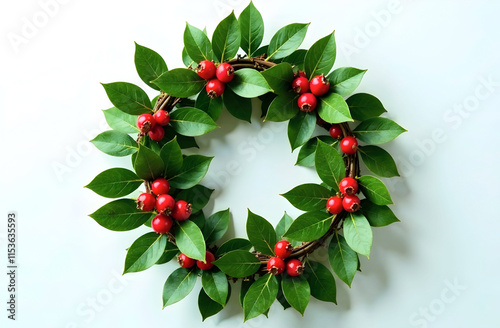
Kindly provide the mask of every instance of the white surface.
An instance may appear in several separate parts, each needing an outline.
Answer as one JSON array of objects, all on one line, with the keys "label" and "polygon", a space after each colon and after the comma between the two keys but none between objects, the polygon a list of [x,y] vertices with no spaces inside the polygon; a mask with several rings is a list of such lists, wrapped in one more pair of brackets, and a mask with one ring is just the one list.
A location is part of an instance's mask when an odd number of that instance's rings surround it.
[{"label": "white surface", "polygon": [[[294,327],[331,325],[337,327],[496,327],[500,288],[498,281],[499,218],[494,209],[498,192],[500,70],[497,60],[500,47],[498,14],[500,3],[492,1],[401,1],[395,8],[390,1],[254,1],[266,21],[266,43],[277,29],[292,22],[311,22],[303,48],[335,29],[339,51],[335,67],[350,66],[369,69],[359,90],[373,93],[381,99],[389,111],[388,115],[410,131],[384,147],[397,159],[403,177],[388,183],[401,223],[375,230],[371,260],[362,259],[362,272],[357,275],[351,289],[337,279],[338,306],[312,300],[303,319],[294,310],[283,311],[277,302],[271,309],[268,321],[261,317],[243,324],[235,290],[227,309],[206,321],[203,327]],[[133,66],[134,40],[159,52],[171,68],[181,67],[182,38],[185,21],[208,29],[210,36],[217,23],[234,8],[238,16],[248,2],[236,0],[200,1],[65,1],[41,28],[16,49],[8,40],[9,33],[22,34],[23,25],[43,10],[38,0],[2,2],[0,13],[2,32],[0,104],[4,139],[1,166],[1,241],[2,273],[5,261],[5,219],[7,211],[16,210],[19,216],[19,294],[18,321],[13,323],[5,319],[6,275],[0,274],[1,327],[84,327],[201,326],[194,291],[186,300],[161,311],[162,284],[175,264],[158,267],[117,280],[123,265],[125,250],[141,232],[118,233],[105,230],[87,216],[107,200],[82,187],[101,171],[114,166],[130,167],[129,158],[114,158],[101,153],[87,142],[104,126],[101,110],[111,106],[99,82],[128,81],[143,86]],[[234,216],[231,233],[243,237],[247,207],[276,224],[285,209],[294,216],[298,213],[279,194],[298,184],[319,179],[311,170],[293,166],[297,155],[290,153],[284,124],[263,124],[276,131],[263,136],[258,122],[251,125],[223,116],[221,130],[199,140],[204,153],[216,156],[205,184],[209,186],[223,185],[215,176],[229,160],[239,161],[242,170],[217,192],[209,207],[218,210],[230,207]],[[269,140],[250,160],[249,137]],[[53,168],[60,163],[68,169],[60,175]],[[448,288],[455,281],[464,288],[454,292]],[[381,24],[379,13],[386,12],[392,11]],[[431,307],[427,318],[419,312]],[[490,90],[481,87],[490,78]],[[468,109],[459,112],[457,105]]]}]

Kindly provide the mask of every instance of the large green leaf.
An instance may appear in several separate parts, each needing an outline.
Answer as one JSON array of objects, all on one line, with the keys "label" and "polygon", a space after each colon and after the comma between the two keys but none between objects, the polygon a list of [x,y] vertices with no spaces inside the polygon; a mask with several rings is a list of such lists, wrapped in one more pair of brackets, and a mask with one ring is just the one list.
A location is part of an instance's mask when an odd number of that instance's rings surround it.
[{"label": "large green leaf", "polygon": [[107,229],[115,231],[127,231],[135,229],[142,225],[152,216],[153,212],[144,212],[138,209],[135,201],[131,199],[119,199],[106,204],[93,213],[89,215],[91,217],[100,225]]},{"label": "large green leaf", "polygon": [[235,238],[227,241],[220,246],[217,250],[215,254],[216,258],[234,250],[241,250],[248,251],[251,249],[252,245],[250,241],[246,239],[240,238]]},{"label": "large green leaf", "polygon": [[308,28],[309,24],[294,23],[286,26],[277,31],[270,41],[268,49],[268,59],[277,59],[285,57],[291,54],[300,46],[304,39]]},{"label": "large green leaf", "polygon": [[365,196],[369,200],[374,203],[378,205],[387,205],[394,204],[387,189],[383,182],[375,177],[371,176],[363,175],[358,180],[359,187],[361,191]]},{"label": "large green leaf", "polygon": [[358,253],[366,256],[369,258],[373,237],[371,228],[369,223],[367,219],[359,212],[355,212],[353,213],[349,213],[348,217],[344,221],[343,228],[344,232],[344,236],[348,244],[352,249]]},{"label": "large green leaf", "polygon": [[204,238],[202,233],[199,227],[195,223],[190,220],[179,222],[176,231],[175,237],[176,239],[176,243],[180,251],[189,257],[193,259],[204,261],[206,253],[206,247]]},{"label": "large green leaf", "polygon": [[103,111],[106,120],[109,126],[114,130],[128,134],[131,133],[139,133],[140,131],[136,124],[137,116],[128,114],[116,108],[117,107],[113,107]]},{"label": "large green leaf", "polygon": [[166,281],[163,290],[163,308],[179,301],[186,297],[192,290],[196,284],[197,276],[194,271],[182,268],[179,268],[172,272]]},{"label": "large green leaf", "polygon": [[252,98],[257,97],[273,90],[272,89],[267,82],[260,72],[250,68],[243,68],[245,69],[240,69],[235,72],[233,80],[227,84],[232,91],[238,95],[245,98]]},{"label": "large green leaf", "polygon": [[358,139],[366,143],[373,144],[382,144],[390,141],[394,139],[406,130],[393,121],[389,119],[380,117],[373,117],[362,122],[355,128],[353,132]]},{"label": "large green leaf", "polygon": [[315,164],[316,170],[318,174],[322,181],[331,187],[335,190],[339,190],[339,184],[341,180],[345,177],[345,166],[343,158],[335,148],[319,140],[317,146],[315,157]]},{"label": "large green leaf", "polygon": [[377,205],[373,203],[366,199],[361,200],[361,211],[366,218],[369,222],[371,226],[376,227],[381,227],[386,226],[395,222],[401,221],[397,218],[389,207],[384,205]]},{"label": "large green leaf", "polygon": [[238,22],[235,16],[234,11],[220,22],[216,28],[213,35],[212,40],[212,48],[215,55],[221,63],[229,60],[233,58],[236,54],[240,46],[241,36]]},{"label": "large green leaf", "polygon": [[170,116],[171,118],[170,123],[173,129],[178,133],[187,136],[197,136],[205,134],[219,127],[217,125],[213,120],[208,114],[201,110],[193,107],[182,107],[172,112]]},{"label": "large green leaf", "polygon": [[257,50],[261,43],[263,39],[264,31],[264,23],[261,15],[251,1],[250,4],[243,10],[238,19],[241,35],[241,39],[240,46],[250,58],[256,50]]},{"label": "large green leaf", "polygon": [[304,144],[301,148],[299,152],[297,161],[296,165],[310,167],[314,166],[315,162],[315,157],[318,139],[330,146],[335,146],[339,141],[329,136],[318,136],[311,139]]},{"label": "large green leaf", "polygon": [[331,191],[321,185],[315,184],[310,183],[308,184],[303,184],[296,187],[282,195],[284,197],[295,207],[301,210],[305,211],[309,211],[322,210],[326,208],[326,202],[331,195]]},{"label": "large green leaf", "polygon": [[136,47],[134,60],[137,72],[141,79],[149,86],[154,89],[159,91],[160,87],[150,82],[156,79],[162,74],[169,70],[165,62],[161,56],[156,52],[151,49],[147,48],[135,43]]},{"label": "large green leaf", "polygon": [[292,92],[287,92],[289,93],[281,94],[274,98],[269,106],[266,117],[265,116],[265,121],[271,121],[278,122],[287,121],[296,116],[299,111],[297,103],[298,95]]},{"label": "large green leaf", "polygon": [[236,94],[230,89],[226,89],[222,97],[225,106],[228,111],[235,117],[242,120],[246,121],[250,123],[251,122],[252,108],[252,103],[250,98],[244,98]]},{"label": "large green leaf", "polygon": [[334,93],[330,93],[322,97],[318,97],[318,105],[317,110],[320,117],[324,120],[329,123],[338,123],[350,121],[353,121],[350,114],[347,104],[343,98],[338,94]]},{"label": "large green leaf", "polygon": [[163,254],[167,241],[167,236],[164,234],[158,234],[154,232],[150,232],[140,237],[132,244],[128,250],[125,262],[124,274],[132,272],[139,272],[147,269],[154,265],[160,258]]},{"label": "large green leaf", "polygon": [[380,176],[385,177],[390,177],[399,176],[399,174],[394,160],[388,152],[381,148],[377,146],[359,146],[358,151],[363,161],[368,169],[374,173]]},{"label": "large green leaf", "polygon": [[134,153],[138,150],[138,146],[135,140],[131,138],[128,134],[121,132],[113,130],[108,130],[110,131],[105,131],[98,135],[91,141],[98,149],[107,154],[113,156],[121,157],[130,155]]},{"label": "large green leaf", "polygon": [[247,251],[243,250],[235,250],[226,253],[221,257],[212,263],[216,266],[226,274],[231,277],[238,278],[243,278],[252,275],[258,271],[260,267],[260,262],[258,258],[253,254]]},{"label": "large green leaf", "polygon": [[174,138],[163,145],[160,152],[160,156],[163,161],[164,165],[164,176],[168,178],[177,175],[180,171],[182,167],[183,161],[183,156],[178,142],[177,141],[177,135]]},{"label": "large green leaf", "polygon": [[[204,32],[197,28],[187,23],[183,36],[185,48],[186,53],[192,61],[198,63],[204,60],[212,60],[213,56],[211,44],[207,36]],[[192,63],[187,64],[188,60],[185,61],[186,66],[188,66]]]},{"label": "large green leaf", "polygon": [[199,76],[195,71],[189,69],[183,68],[178,68],[166,72],[152,82],[160,87],[162,91],[172,96],[177,97],[184,98],[189,97],[195,95],[202,90],[206,83],[206,81]]},{"label": "large green leaf", "polygon": [[259,278],[257,281],[252,284],[246,293],[243,303],[244,315],[245,321],[264,313],[268,310],[276,298],[278,293],[278,282],[275,276],[268,273]]},{"label": "large green leaf", "polygon": [[311,293],[309,284],[304,276],[292,277],[287,274],[283,276],[281,286],[285,297],[289,304],[299,312],[303,316],[306,308],[308,304]]},{"label": "large green leaf", "polygon": [[386,111],[383,105],[378,98],[372,95],[364,93],[359,93],[353,95],[346,100],[353,118],[354,119],[359,121],[363,121],[373,117],[376,117],[382,114]]},{"label": "large green leaf", "polygon": [[366,71],[350,67],[343,67],[335,70],[329,75],[327,77],[330,83],[332,91],[344,97],[352,93],[357,88],[361,81]]},{"label": "large green leaf", "polygon": [[303,214],[298,217],[291,225],[288,229],[284,236],[292,239],[303,242],[307,242],[312,241],[318,239],[324,235],[328,230],[332,221],[333,216],[323,211],[312,211]]},{"label": "large green leaf", "polygon": [[[222,112],[223,106],[223,102],[222,97],[217,97],[213,98],[209,97],[206,92],[200,92],[196,100],[195,107],[207,113],[214,121],[218,120]],[[225,93],[230,90],[225,90]]]},{"label": "large green leaf", "polygon": [[136,174],[141,178],[145,180],[152,180],[158,177],[163,176],[164,170],[164,163],[160,156],[152,150],[144,146],[140,145],[136,156],[133,164]]},{"label": "large green leaf", "polygon": [[92,190],[103,197],[113,198],[117,198],[125,196],[136,190],[143,181],[132,171],[122,168],[113,168],[102,172],[99,174],[85,187]]},{"label": "large green leaf", "polygon": [[332,268],[339,278],[343,281],[350,287],[353,279],[355,275],[358,268],[358,257],[356,252],[351,249],[344,238],[340,235],[336,234],[332,239],[329,246],[328,250],[329,262]]},{"label": "large green leaf", "polygon": [[191,155],[185,157],[181,168],[178,174],[170,177],[169,181],[171,186],[177,188],[184,189],[188,189],[198,184],[205,176],[208,170],[211,160],[212,162],[213,157],[207,157],[199,155]]},{"label": "large green leaf", "polygon": [[336,57],[336,45],[334,31],[332,33],[319,40],[311,46],[311,47],[307,52],[305,58],[305,71],[309,78],[313,78],[315,76],[323,74],[328,74],[334,64]]},{"label": "large green leaf", "polygon": [[205,224],[203,229],[203,233],[207,244],[213,243],[219,240],[226,232],[228,228],[230,219],[230,213],[228,209],[215,213],[205,220]]},{"label": "large green leaf", "polygon": [[304,275],[309,283],[311,295],[316,298],[322,301],[336,303],[336,285],[335,280],[332,274],[329,269],[322,264],[314,261],[307,260],[305,263],[305,268]]},{"label": "large green leaf", "polygon": [[220,271],[216,272],[210,271],[203,271],[202,276],[202,286],[206,293],[210,298],[223,306],[226,304],[229,288],[228,281],[226,276],[227,275]]},{"label": "large green leaf", "polygon": [[133,84],[125,82],[114,82],[116,83],[102,84],[112,104],[123,112],[133,115],[139,115],[145,113],[152,113],[152,106],[148,96],[141,88]]},{"label": "large green leaf", "polygon": [[178,194],[176,196],[177,199],[181,199],[186,201],[191,204],[192,212],[195,213],[203,209],[207,204],[210,198],[210,197],[214,190],[201,185],[197,185],[191,188],[183,190]]},{"label": "large green leaf", "polygon": [[311,137],[313,133],[316,126],[316,117],[314,114],[301,111],[289,121],[288,128],[288,137],[292,150],[292,151],[301,146],[308,141]]},{"label": "large green leaf", "polygon": [[288,62],[284,62],[265,70],[261,73],[264,77],[268,83],[271,88],[273,89],[275,94],[285,94],[291,90],[292,83],[294,79],[294,75],[292,67]]},{"label": "large green leaf", "polygon": [[250,241],[256,250],[264,254],[273,255],[274,253],[274,247],[276,243],[276,234],[274,229],[272,225],[264,218],[251,212],[252,211],[248,210],[248,216],[246,225],[246,229],[247,235]]}]

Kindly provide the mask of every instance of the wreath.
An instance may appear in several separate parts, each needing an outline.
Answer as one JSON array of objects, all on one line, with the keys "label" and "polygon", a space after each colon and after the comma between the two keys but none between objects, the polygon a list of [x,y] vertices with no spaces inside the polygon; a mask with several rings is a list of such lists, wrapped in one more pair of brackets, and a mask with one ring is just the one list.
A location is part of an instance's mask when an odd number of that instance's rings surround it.
[{"label": "wreath", "polygon": [[[123,168],[111,168],[97,175],[86,187],[104,197],[119,198],[106,204],[90,215],[99,225],[114,231],[129,231],[145,225],[153,229],[133,242],[126,254],[124,273],[138,272],[168,262],[177,257],[180,267],[169,275],[163,287],[163,308],[177,302],[193,291],[197,278],[201,276],[202,288],[199,292],[198,304],[203,320],[221,311],[231,295],[231,284],[242,278],[240,300],[245,320],[267,313],[276,298],[285,308],[292,307],[303,314],[311,296],[322,301],[337,303],[335,277],[326,265],[311,259],[310,255],[320,247],[327,247],[330,268],[349,287],[361,265],[357,254],[369,257],[372,241],[372,227],[380,227],[399,221],[387,205],[393,203],[386,187],[378,177],[360,174],[360,157],[368,170],[381,177],[399,176],[391,155],[377,145],[391,141],[405,130],[390,119],[379,116],[387,111],[377,98],[364,92],[352,95],[366,71],[345,66],[331,71],[336,57],[336,46],[334,32],[319,40],[308,49],[298,49],[305,37],[309,24],[290,24],[278,30],[267,45],[263,46],[264,22],[259,12],[251,2],[237,19],[232,13],[218,24],[210,41],[206,32],[187,24],[184,33],[183,61],[187,67],[169,70],[161,55],[136,43],[135,65],[140,78],[160,94],[151,100],[139,86],[123,82],[102,84],[113,106],[103,112],[111,129],[100,134],[90,141],[104,153],[114,156],[131,156],[134,171]],[[299,148],[297,164],[315,168],[323,184],[302,184],[282,195],[295,207],[305,212],[294,220],[286,212],[275,228],[265,219],[249,210],[246,226],[247,238],[235,238],[219,243],[230,223],[229,209],[206,216],[203,209],[214,191],[200,184],[206,174],[212,158],[199,155],[184,155],[182,149],[197,147],[195,138],[216,129],[216,122],[224,107],[236,118],[250,122],[252,108],[251,99],[256,97],[262,101],[262,117],[267,121],[288,122],[288,136],[292,150]],[[146,190],[135,199],[122,198],[135,192],[142,183]],[[327,130],[327,134],[313,137],[316,124]],[[245,55],[237,54],[241,47]],[[353,121],[359,122],[352,130]]]}]

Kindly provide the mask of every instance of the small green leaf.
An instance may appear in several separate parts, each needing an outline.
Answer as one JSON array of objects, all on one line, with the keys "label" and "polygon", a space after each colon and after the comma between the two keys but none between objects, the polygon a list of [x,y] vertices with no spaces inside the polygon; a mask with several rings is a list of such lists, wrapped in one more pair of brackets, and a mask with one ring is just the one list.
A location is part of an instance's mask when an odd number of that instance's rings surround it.
[{"label": "small green leaf", "polygon": [[291,54],[300,46],[304,39],[308,28],[309,24],[303,24],[295,23],[286,26],[277,31],[270,41],[268,51],[268,59],[277,59],[285,57]]},{"label": "small green leaf", "polygon": [[195,71],[184,68],[178,68],[166,72],[153,81],[153,83],[160,87],[162,91],[174,97],[186,98],[195,95],[201,91],[207,82],[199,76]]},{"label": "small green leaf", "polygon": [[223,255],[231,251],[237,250],[241,250],[248,251],[251,249],[252,245],[249,240],[241,238],[235,238],[227,241],[220,246],[217,250],[215,254],[216,258]]},{"label": "small green leaf", "polygon": [[202,316],[202,321],[206,320],[207,318],[216,314],[220,312],[224,307],[218,303],[212,300],[205,292],[203,288],[200,291],[198,299],[198,305],[200,313]]},{"label": "small green leaf", "polygon": [[343,98],[339,94],[331,93],[323,97],[318,97],[318,105],[317,110],[320,117],[324,120],[329,123],[339,123],[349,121],[353,121],[350,114],[347,104]]},{"label": "small green leaf", "polygon": [[163,161],[164,165],[164,176],[168,178],[177,175],[180,171],[182,167],[183,161],[183,157],[180,146],[177,141],[177,135],[175,137],[163,145],[160,151],[160,156]]},{"label": "small green leaf", "polygon": [[226,253],[221,257],[212,263],[216,266],[226,274],[231,277],[238,278],[243,278],[252,275],[259,270],[260,266],[260,262],[258,258],[253,254],[247,251],[241,250],[235,250]]},{"label": "small green leaf", "polygon": [[189,257],[193,259],[204,261],[205,259],[206,247],[204,238],[202,233],[199,227],[193,222],[188,220],[178,223],[178,228],[175,235],[177,245],[180,251]]},{"label": "small green leaf", "polygon": [[205,222],[206,219],[204,214],[202,210],[190,215],[190,221],[194,222],[200,229],[203,229]]},{"label": "small green leaf", "polygon": [[154,232],[150,232],[140,237],[132,244],[128,250],[125,262],[124,274],[126,273],[143,271],[154,265],[160,258],[163,254],[167,242],[167,238],[165,234],[158,234]]},{"label": "small green leaf", "polygon": [[276,298],[278,293],[278,282],[275,276],[268,273],[261,277],[251,285],[246,294],[243,301],[244,317],[245,321],[264,313],[268,310]]},{"label": "small green leaf", "polygon": [[91,217],[100,225],[107,229],[114,231],[127,231],[135,229],[142,225],[152,216],[153,212],[144,212],[138,209],[135,201],[131,199],[119,199],[106,204],[93,213],[89,215]]},{"label": "small green leaf", "polygon": [[212,46],[214,54],[218,58],[221,63],[229,60],[233,58],[236,54],[240,46],[241,36],[239,25],[233,10],[233,12],[219,23],[214,32],[212,39]]},{"label": "small green leaf", "polygon": [[360,254],[367,256],[369,258],[373,237],[371,228],[369,223],[367,219],[359,212],[349,213],[343,224],[344,236],[348,245],[355,251]]},{"label": "small green leaf", "polygon": [[255,281],[255,280],[252,275],[251,277],[248,277],[248,280],[244,279],[245,280],[242,280],[239,298],[239,302],[242,308],[243,308],[244,304],[244,298],[248,290]]},{"label": "small green leaf", "polygon": [[376,117],[386,112],[386,110],[380,100],[374,96],[369,94],[363,93],[358,93],[360,94],[355,94],[348,98],[346,101],[349,107],[353,119],[360,121],[363,121],[373,117]]},{"label": "small green leaf", "polygon": [[135,115],[152,112],[152,106],[148,96],[141,88],[133,84],[125,82],[114,82],[116,83],[102,84],[110,100],[115,107],[128,114]]},{"label": "small green leaf", "polygon": [[318,239],[324,235],[328,230],[332,221],[333,216],[328,213],[321,211],[312,211],[303,214],[293,221],[292,225],[291,225],[284,236],[298,241],[305,242],[312,241]]},{"label": "small green leaf", "polygon": [[315,157],[315,162],[316,170],[321,180],[335,190],[338,191],[338,187],[341,179],[345,177],[345,166],[344,161],[342,157],[336,149],[321,141],[318,141]]},{"label": "small green leaf", "polygon": [[332,91],[344,97],[352,93],[357,88],[361,81],[366,71],[350,67],[343,67],[335,70],[329,75],[327,77],[330,83]]},{"label": "small green leaf", "polygon": [[260,216],[255,214],[248,210],[248,216],[246,226],[247,235],[250,241],[256,250],[264,254],[273,255],[274,253],[274,246],[276,243],[276,235],[275,231],[273,227],[267,220]]},{"label": "small green leaf", "polygon": [[387,189],[383,182],[375,177],[371,176],[364,175],[358,179],[359,188],[366,198],[377,205],[387,205],[394,204]]},{"label": "small green leaf", "polygon": [[172,127],[177,133],[187,136],[197,136],[205,134],[219,127],[217,125],[213,120],[208,114],[201,110],[196,108],[190,107],[183,107],[174,111],[170,114],[171,119],[170,123]]},{"label": "small green leaf", "polygon": [[136,190],[143,181],[132,171],[122,168],[113,168],[102,172],[93,179],[86,187],[91,190],[104,197],[113,198],[117,198],[125,196]]},{"label": "small green leaf", "polygon": [[140,145],[136,156],[133,164],[136,174],[141,178],[145,180],[152,180],[158,177],[163,176],[164,170],[164,164],[162,158],[157,153],[150,149],[144,146]]},{"label": "small green leaf", "polygon": [[240,46],[250,58],[256,50],[257,50],[261,43],[263,39],[264,33],[264,23],[261,15],[251,1],[250,4],[243,10],[238,19],[241,35],[241,39]]},{"label": "small green leaf", "polygon": [[195,107],[207,113],[214,121],[218,120],[222,112],[223,106],[223,102],[222,97],[217,97],[213,98],[209,97],[207,93],[202,91],[199,94],[196,100]]},{"label": "small green leaf", "polygon": [[305,71],[307,75],[311,78],[318,75],[324,74],[328,74],[334,64],[336,57],[336,45],[334,32],[317,41],[317,42],[312,45],[305,56]]},{"label": "small green leaf", "polygon": [[273,91],[261,73],[253,69],[249,68],[238,69],[235,73],[233,80],[227,84],[232,91],[238,95],[245,98],[252,98],[257,97],[271,91]]},{"label": "small green leaf", "polygon": [[305,268],[304,275],[309,283],[311,294],[314,297],[322,301],[336,303],[336,285],[335,280],[332,274],[329,269],[322,264],[314,261],[307,260],[305,264]]},{"label": "small green leaf", "polygon": [[164,264],[168,262],[174,258],[179,252],[179,250],[175,245],[170,242],[167,242],[164,250],[163,253],[156,263],[158,265]]},{"label": "small green leaf", "polygon": [[308,184],[303,184],[296,187],[282,195],[284,197],[295,207],[301,210],[305,211],[309,211],[322,210],[326,208],[326,202],[331,195],[330,190],[320,185],[310,183]]},{"label": "small green leaf", "polygon": [[353,279],[356,273],[358,266],[358,257],[356,252],[351,249],[344,238],[340,235],[336,234],[331,241],[328,250],[329,261],[332,268],[339,278],[343,281],[350,287]]},{"label": "small green leaf", "polygon": [[304,144],[301,148],[299,152],[297,161],[296,165],[304,166],[306,167],[310,167],[314,166],[315,162],[315,157],[318,139],[330,146],[335,146],[339,141],[329,136],[318,136],[311,139]]},{"label": "small green leaf", "polygon": [[279,287],[277,298],[277,299],[282,306],[284,310],[291,307],[291,306],[286,299],[284,295],[283,290],[281,284],[281,276],[277,276]]},{"label": "small green leaf", "polygon": [[178,174],[174,176],[170,177],[169,182],[172,187],[182,189],[188,189],[198,184],[205,176],[207,172],[213,157],[207,157],[199,155],[191,155],[185,157],[181,168]]},{"label": "small green leaf", "polygon": [[373,117],[362,122],[355,128],[353,132],[358,139],[366,143],[373,144],[382,144],[390,141],[394,139],[406,130],[393,121],[389,119],[380,117]]},{"label": "small green leaf", "polygon": [[233,116],[237,118],[251,123],[252,107],[252,103],[250,98],[245,98],[241,97],[234,93],[231,89],[226,89],[222,97],[224,104],[226,108]]},{"label": "small green leaf", "polygon": [[189,56],[185,47],[184,47],[182,51],[182,60],[185,66],[188,67],[192,67],[196,65],[196,62]]},{"label": "small green leaf", "polygon": [[[185,49],[186,53],[192,61],[198,63],[204,60],[212,60],[213,57],[212,48],[210,41],[205,33],[199,29],[187,23],[184,33],[184,41]],[[187,64],[188,60],[184,61],[187,67],[192,63]]]},{"label": "small green leaf", "polygon": [[220,211],[212,215],[206,220],[203,231],[207,244],[213,243],[217,241],[225,234],[227,230],[229,225],[230,217],[229,209]]},{"label": "small green leaf", "polygon": [[182,268],[178,268],[173,272],[171,274],[166,281],[163,290],[163,308],[179,301],[186,297],[192,290],[196,284],[197,276],[194,271]]},{"label": "small green leaf", "polygon": [[316,116],[313,114],[299,111],[299,113],[289,121],[288,128],[288,137],[292,150],[292,151],[301,146],[308,141],[311,137],[313,133],[316,126]]},{"label": "small green leaf", "polygon": [[228,285],[228,281],[226,275],[220,271],[216,272],[210,271],[203,271],[202,276],[202,286],[206,293],[210,298],[223,306],[225,306],[227,299],[229,289]]},{"label": "small green leaf", "polygon": [[291,86],[294,79],[294,75],[292,67],[289,63],[284,62],[265,70],[260,74],[265,78],[269,85],[274,91],[275,94],[283,94],[287,93],[291,90]]},{"label": "small green leaf", "polygon": [[136,124],[137,116],[128,114],[114,107],[103,111],[106,120],[109,126],[114,130],[128,134],[131,133],[138,133],[140,132]]},{"label": "small green leaf", "polygon": [[275,61],[276,62],[284,62],[288,63],[294,67],[294,71],[297,70],[305,70],[304,65],[305,58],[307,51],[308,50],[303,49],[299,49],[297,50],[296,50],[291,54],[290,55]]},{"label": "small green leaf", "polygon": [[101,151],[109,155],[113,156],[122,157],[130,155],[134,153],[138,150],[138,146],[135,140],[131,138],[128,134],[121,132],[113,130],[108,130],[110,131],[105,131],[95,137],[91,142]]},{"label": "small green leaf", "polygon": [[165,133],[165,134],[164,138],[158,143],[161,147],[162,146],[166,143],[171,140],[175,137],[177,138],[177,141],[181,149],[194,148],[199,148],[194,137],[190,137],[182,135],[177,133],[172,129],[166,128],[168,129],[164,129]]},{"label": "small green leaf", "polygon": [[195,185],[194,187],[187,189],[181,191],[176,197],[177,199],[181,199],[191,204],[192,212],[195,213],[203,209],[207,204],[210,198],[210,197],[214,190],[208,188],[201,185]]},{"label": "small green leaf", "polygon": [[156,52],[148,48],[135,43],[136,47],[134,60],[137,72],[140,77],[147,85],[156,90],[160,91],[160,87],[150,82],[156,79],[162,74],[169,70],[165,62],[161,56]]},{"label": "small green leaf", "polygon": [[287,121],[296,116],[299,111],[297,103],[298,95],[292,92],[287,92],[289,93],[279,95],[273,99],[269,106],[265,120],[265,121],[269,121],[280,122]]},{"label": "small green leaf", "polygon": [[303,316],[306,308],[308,304],[311,293],[309,284],[304,276],[292,277],[287,274],[283,275],[282,282],[281,286],[285,297],[289,304],[299,312]]},{"label": "small green leaf", "polygon": [[390,177],[399,176],[399,174],[394,160],[388,152],[381,148],[376,146],[359,146],[358,151],[363,161],[368,169],[374,173],[380,176],[385,177]]},{"label": "small green leaf", "polygon": [[282,240],[287,231],[293,222],[293,219],[285,212],[284,216],[281,219],[278,223],[275,230],[276,230],[277,240]]},{"label": "small green leaf", "polygon": [[369,222],[371,226],[376,227],[381,227],[386,226],[395,222],[399,222],[401,221],[397,218],[389,207],[384,205],[377,205],[373,203],[366,199],[361,200],[361,211],[366,218]]}]

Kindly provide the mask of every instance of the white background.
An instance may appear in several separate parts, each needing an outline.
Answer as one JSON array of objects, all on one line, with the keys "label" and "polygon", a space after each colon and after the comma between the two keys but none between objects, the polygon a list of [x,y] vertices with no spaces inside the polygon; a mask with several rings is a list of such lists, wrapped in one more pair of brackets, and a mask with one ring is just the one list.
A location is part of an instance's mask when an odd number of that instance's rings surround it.
[{"label": "white background", "polygon": [[[396,205],[392,209],[403,222],[374,230],[374,243],[370,260],[362,258],[362,272],[357,275],[351,289],[337,279],[338,305],[311,300],[304,318],[292,310],[283,311],[276,301],[267,320],[262,316],[243,324],[236,291],[226,310],[204,322],[203,327],[294,327],[331,325],[337,327],[498,327],[498,261],[500,217],[494,209],[498,198],[500,69],[497,62],[500,46],[499,2],[489,1],[278,1],[254,0],[266,23],[265,43],[279,27],[295,22],[311,22],[303,48],[336,29],[338,52],[335,67],[350,66],[369,69],[359,90],[377,95],[389,111],[386,115],[410,131],[384,147],[395,157],[403,177],[386,181]],[[111,106],[99,82],[129,81],[147,88],[138,77],[133,64],[134,40],[161,53],[170,68],[181,67],[182,36],[186,21],[212,33],[218,22],[234,8],[237,16],[248,3],[240,0],[197,1],[55,1],[51,7],[40,5],[51,1],[3,1],[0,8],[1,42],[0,104],[2,119],[0,258],[4,269],[6,261],[6,218],[8,211],[17,211],[19,218],[19,290],[18,319],[14,324],[6,319],[6,274],[0,274],[1,327],[84,327],[201,326],[197,305],[198,284],[189,298],[161,311],[162,284],[177,264],[173,263],[120,278],[126,249],[143,231],[119,233],[105,230],[86,215],[109,201],[82,187],[103,170],[112,167],[130,167],[129,158],[114,158],[99,152],[87,141],[106,128],[101,110]],[[285,210],[295,217],[300,213],[278,195],[301,183],[319,181],[313,170],[293,166],[297,153],[290,153],[285,124],[260,123],[256,114],[252,125],[224,115],[219,122],[222,128],[198,140],[205,154],[216,155],[204,185],[217,188],[206,212],[231,208],[233,223],[228,236],[245,236],[246,207],[276,223]],[[224,167],[230,159],[239,163],[240,172],[228,172]],[[10,41],[15,37],[24,38],[21,44]],[[40,27],[25,27],[34,22]]]}]

